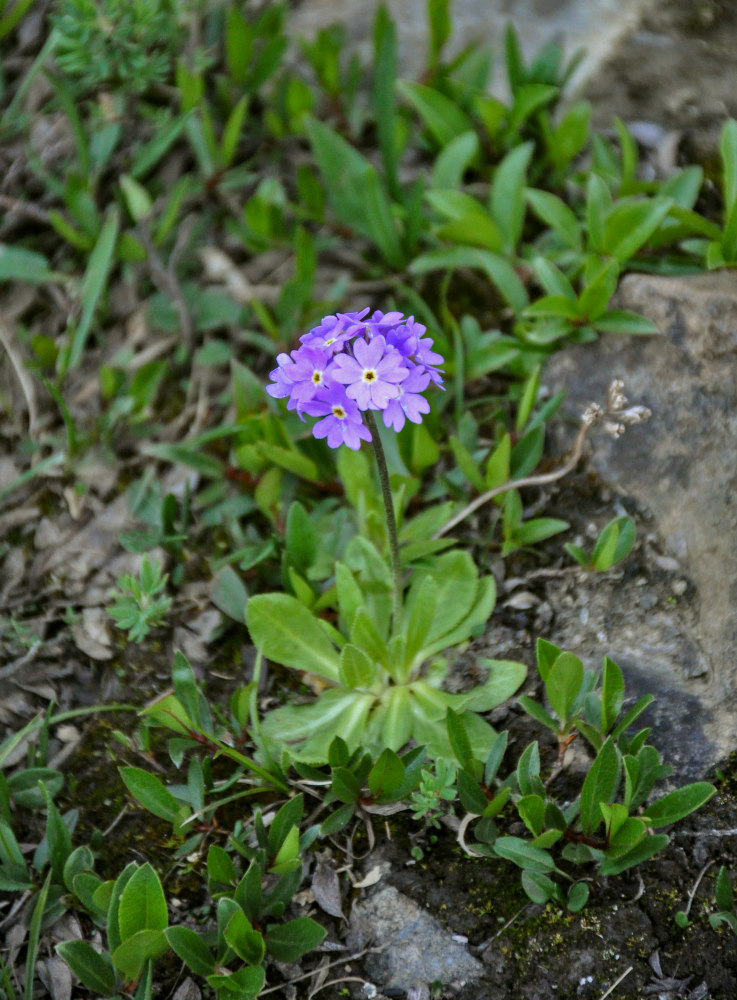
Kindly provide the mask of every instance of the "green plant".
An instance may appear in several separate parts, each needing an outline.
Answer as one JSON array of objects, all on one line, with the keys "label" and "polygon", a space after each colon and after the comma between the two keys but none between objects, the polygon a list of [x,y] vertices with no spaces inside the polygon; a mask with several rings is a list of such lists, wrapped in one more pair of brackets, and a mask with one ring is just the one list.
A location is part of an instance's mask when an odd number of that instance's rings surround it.
[{"label": "green plant", "polygon": [[267,831],[258,811],[254,815],[255,849],[234,835],[232,845],[251,862],[242,877],[231,854],[218,845],[210,845],[207,857],[207,887],[216,910],[217,930],[214,942],[211,934],[188,926],[170,925],[166,898],[159,878],[151,864],[129,863],[114,881],[103,883],[99,880],[92,896],[107,937],[108,951],[98,952],[85,940],[63,941],[56,949],[86,987],[103,996],[113,996],[120,988],[150,991],[154,962],[171,948],[195,975],[205,978],[217,997],[227,1000],[234,995],[247,999],[257,997],[265,982],[264,960],[267,953],[279,961],[293,961],[320,944],[327,932],[308,916],[277,923],[302,881],[299,828],[303,807],[301,795],[282,805]]},{"label": "green plant", "polygon": [[106,86],[132,93],[144,91],[153,84],[165,81],[172,71],[174,59],[184,35],[186,26],[181,17],[182,5],[167,0],[59,0],[52,20],[57,37],[55,57],[60,67],[73,81],[78,92],[83,94]]},{"label": "green plant", "polygon": [[[630,710],[623,711],[625,684],[620,668],[607,657],[600,677],[585,668],[578,658],[543,640],[538,640],[537,664],[549,709],[525,695],[519,702],[534,719],[555,734],[558,750],[548,777],[543,781],[539,742],[529,744],[506,779],[494,781],[504,747],[498,737],[485,764],[474,756],[462,718],[448,712],[448,728],[455,755],[463,768],[458,773],[458,796],[466,811],[476,818],[472,853],[511,860],[522,869],[522,887],[535,902],[558,901],[574,912],[585,905],[589,888],[568,871],[569,867],[594,863],[602,875],[615,875],[652,857],[670,841],[666,833],[653,833],[678,821],[703,805],[716,791],[708,782],[694,782],[653,800],[650,795],[657,781],[670,773],[655,748],[647,743],[650,731],[647,727],[630,736],[629,728],[653,700],[651,695],[641,698]],[[583,735],[595,753],[576,795],[565,792],[566,801],[559,804],[555,792],[556,782],[564,772],[566,751],[579,735]],[[506,792],[527,830],[527,838],[501,835],[495,821],[501,792]],[[566,897],[554,875],[571,883]],[[556,845],[562,845],[559,861],[550,851]]]},{"label": "green plant", "polygon": [[726,866],[721,866],[718,873],[715,886],[715,901],[718,908],[717,912],[709,914],[709,923],[715,931],[721,924],[727,924],[733,932],[737,935],[737,917],[734,906],[734,896]]},{"label": "green plant", "polygon": [[630,517],[625,515],[614,518],[599,533],[590,556],[580,546],[567,542],[564,547],[570,556],[584,569],[590,571],[605,571],[627,558],[635,542],[636,534],[635,521]]},{"label": "green plant", "polygon": [[143,641],[151,628],[161,626],[172,604],[172,599],[162,593],[168,581],[168,574],[163,574],[159,559],[152,562],[145,556],[141,560],[140,573],[138,579],[127,573],[118,578],[117,584],[119,592],[114,601],[108,608],[108,612],[115,621],[119,628],[127,630],[131,641],[138,643]]},{"label": "green plant", "polygon": [[446,814],[445,802],[454,802],[458,793],[455,785],[457,768],[453,761],[439,756],[433,763],[432,769],[422,768],[419,785],[412,794],[410,801],[414,819],[423,821],[430,827],[439,828],[439,818]]}]

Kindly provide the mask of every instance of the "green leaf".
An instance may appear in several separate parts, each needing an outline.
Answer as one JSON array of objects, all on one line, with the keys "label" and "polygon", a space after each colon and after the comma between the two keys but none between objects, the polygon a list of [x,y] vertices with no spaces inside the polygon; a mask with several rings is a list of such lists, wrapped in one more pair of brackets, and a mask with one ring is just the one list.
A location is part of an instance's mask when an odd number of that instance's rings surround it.
[{"label": "green leaf", "polygon": [[621,758],[613,742],[610,737],[605,742],[588,771],[581,790],[580,803],[580,818],[584,834],[591,835],[603,820],[600,803],[610,803],[616,794],[620,781],[622,766]]},{"label": "green leaf", "polygon": [[494,489],[509,481],[510,473],[511,437],[509,433],[505,433],[494,450],[489,457],[487,461],[484,475],[485,483],[485,489]]},{"label": "green leaf", "polygon": [[569,522],[553,518],[537,518],[524,522],[514,533],[513,540],[515,547],[532,546],[556,534],[567,530],[570,526]]},{"label": "green leaf", "polygon": [[208,882],[228,886],[235,883],[237,874],[233,861],[229,854],[219,845],[215,844],[211,844],[208,851],[207,860],[207,866]]},{"label": "green leaf", "polygon": [[461,442],[455,436],[451,436],[449,442],[457,465],[463,474],[480,494],[484,492],[485,486],[484,478],[478,465],[470,453]]},{"label": "green leaf", "polygon": [[389,266],[397,270],[404,269],[405,257],[402,247],[397,220],[394,214],[391,201],[376,170],[372,167],[365,172],[363,180],[364,231],[374,242]]},{"label": "green leaf", "polygon": [[708,782],[696,782],[679,788],[650,804],[645,808],[643,818],[653,827],[657,828],[672,824],[683,818],[702,806],[716,793],[715,787]]},{"label": "green leaf", "polygon": [[608,657],[605,656],[602,677],[602,694],[601,698],[602,710],[602,722],[601,729],[602,733],[607,733],[613,726],[621,710],[624,698],[625,684],[622,672],[618,665]]},{"label": "green leaf", "polygon": [[647,860],[664,848],[669,842],[668,836],[664,834],[649,835],[638,843],[636,847],[621,857],[613,858],[606,857],[599,868],[602,876],[616,875]]},{"label": "green leaf", "polygon": [[723,168],[723,191],[725,207],[725,214],[727,218],[731,215],[737,201],[737,122],[730,118],[725,122],[720,139],[720,151]]},{"label": "green leaf", "polygon": [[621,263],[627,261],[640,249],[655,232],[667,216],[673,203],[671,198],[655,198],[646,200],[624,201],[617,203],[606,220],[602,240],[602,251],[616,258]]},{"label": "green leaf", "polygon": [[540,764],[539,747],[537,741],[533,741],[525,749],[520,756],[517,764],[516,773],[517,782],[522,795],[544,794],[544,788],[540,779]]},{"label": "green leaf", "polygon": [[374,663],[364,651],[351,643],[347,643],[341,651],[340,659],[339,680],[345,689],[367,689],[378,680],[379,673]]},{"label": "green leaf", "polygon": [[208,976],[208,984],[215,989],[217,995],[227,1000],[256,1000],[264,986],[265,980],[265,970],[260,966],[245,966],[236,972],[223,974],[217,973]]},{"label": "green leaf", "polygon": [[588,900],[590,891],[589,886],[586,882],[578,882],[570,887],[567,899],[567,910],[571,913],[578,913],[585,907]]},{"label": "green leaf", "polygon": [[42,255],[20,247],[0,243],[0,281],[23,281],[33,284],[40,284],[59,280],[60,276],[54,273],[49,267],[46,258]]},{"label": "green leaf", "polygon": [[124,938],[123,942],[115,950],[112,955],[113,964],[122,974],[126,980],[133,981],[137,980],[141,974],[144,965],[148,960],[157,958],[166,952],[169,946],[163,930],[141,929]]},{"label": "green leaf", "polygon": [[469,763],[473,758],[470,741],[463,723],[462,717],[451,708],[448,708],[446,716],[446,725],[450,744],[454,754],[463,768],[467,767]]},{"label": "green leaf", "polygon": [[393,751],[387,747],[382,752],[369,773],[368,780],[369,789],[374,797],[394,793],[401,785],[405,777],[405,766],[400,757]]},{"label": "green leaf", "polygon": [[5,867],[17,867],[25,872],[27,871],[27,865],[12,828],[4,819],[0,817],[0,866]]},{"label": "green leaf", "polygon": [[476,779],[465,769],[460,769],[456,777],[458,797],[463,808],[468,812],[475,815],[482,815],[489,804],[489,800],[484,793]]},{"label": "green leaf", "polygon": [[355,802],[350,802],[342,805],[323,822],[320,827],[321,836],[326,837],[333,836],[341,830],[349,823],[355,812]]},{"label": "green leaf", "polygon": [[603,315],[610,300],[615,291],[619,275],[619,267],[616,260],[609,260],[600,263],[591,276],[587,275],[587,281],[586,286],[580,295],[578,307],[581,316],[586,318],[593,322]]},{"label": "green leaf", "polygon": [[212,954],[201,936],[194,930],[185,926],[177,925],[166,929],[164,933],[170,947],[195,975],[206,977],[214,972],[216,966]]},{"label": "green leaf", "polygon": [[103,996],[111,996],[115,989],[115,975],[110,957],[107,953],[100,954],[85,940],[70,940],[56,944],[56,951],[69,966],[85,987]]},{"label": "green leaf", "polygon": [[728,872],[726,866],[722,865],[719,870],[715,884],[715,898],[717,906],[724,911],[732,911],[734,904],[734,898]]},{"label": "green leaf", "polygon": [[119,922],[119,903],[124,889],[137,870],[136,862],[130,862],[120,873],[109,891],[104,884],[95,894],[95,902],[102,907],[106,904],[107,908],[107,918],[106,927],[108,946],[112,953],[121,942],[121,936]]},{"label": "green leaf", "polygon": [[295,500],[290,506],[287,514],[285,536],[287,554],[291,562],[301,574],[305,575],[316,559],[318,548],[318,541],[313,522],[302,504]]},{"label": "green leaf", "polygon": [[547,681],[551,668],[557,659],[561,654],[561,649],[552,643],[539,637],[536,644],[536,661],[539,674],[544,683]]},{"label": "green leaf", "polygon": [[555,870],[555,864],[552,858],[547,852],[532,846],[520,838],[511,836],[506,836],[497,839],[494,843],[493,850],[497,856],[507,859],[522,868],[534,872],[547,873]]},{"label": "green leaf", "polygon": [[545,820],[545,801],[541,796],[533,794],[524,796],[518,800],[516,804],[518,812],[521,818],[534,837],[538,837],[541,833],[543,829]]},{"label": "green leaf", "polygon": [[248,592],[239,574],[230,566],[226,565],[215,574],[210,592],[210,598],[215,606],[234,621],[245,624],[245,612],[248,599]]},{"label": "green leaf", "polygon": [[355,615],[350,635],[351,642],[364,652],[373,661],[388,669],[390,666],[387,646],[382,637],[373,618],[365,607],[360,607]]},{"label": "green leaf", "polygon": [[484,783],[488,788],[496,776],[499,767],[506,751],[508,740],[508,732],[505,730],[497,734],[493,741],[484,766]]},{"label": "green leaf", "polygon": [[572,714],[574,706],[581,692],[584,680],[584,672],[583,665],[580,659],[571,653],[562,653],[555,660],[545,680],[545,691],[551,706],[561,723],[565,724]]},{"label": "green leaf", "polygon": [[529,303],[527,292],[523,283],[514,268],[506,258],[485,249],[466,246],[455,246],[448,248],[430,251],[421,255],[413,260],[408,269],[412,274],[423,274],[438,270],[454,270],[465,267],[480,270],[485,274],[508,305],[519,315]]},{"label": "green leaf", "polygon": [[136,869],[123,889],[118,906],[118,925],[122,944],[137,932],[144,931],[163,931],[168,925],[168,911],[162,886],[158,876],[151,864],[147,862]]},{"label": "green leaf", "polygon": [[490,206],[494,219],[498,225],[504,239],[503,250],[509,254],[513,253],[521,236],[525,217],[525,199],[526,173],[534,148],[534,143],[528,142],[517,146],[506,155],[495,171],[491,189]]},{"label": "green leaf", "polygon": [[94,855],[88,846],[80,846],[71,852],[65,861],[63,872],[63,884],[69,891],[73,891],[75,876],[84,872],[90,872],[94,866]]},{"label": "green leaf", "polygon": [[412,733],[412,715],[416,702],[405,685],[395,685],[389,692],[384,719],[381,732],[381,739],[384,744],[391,749],[397,751],[407,743]]},{"label": "green leaf", "polygon": [[487,679],[484,683],[473,688],[462,696],[464,700],[464,708],[473,712],[485,713],[492,710],[512,696],[518,689],[523,682],[527,674],[527,669],[525,665],[516,661],[491,659],[484,657],[479,657],[478,662],[479,666],[489,671]]},{"label": "green leaf", "polygon": [[298,828],[304,814],[304,796],[300,793],[286,801],[276,813],[269,829],[268,840],[268,852],[270,858],[275,858],[293,829]]},{"label": "green leaf", "polygon": [[321,944],[325,937],[327,932],[320,924],[308,917],[301,917],[278,925],[268,925],[265,937],[267,950],[275,960],[283,962],[294,962],[307,952],[315,949]]},{"label": "green leaf", "polygon": [[335,574],[338,604],[343,626],[346,630],[350,630],[357,611],[365,602],[364,595],[351,570],[342,562],[337,562],[335,566]]},{"label": "green leaf", "polygon": [[261,455],[270,462],[310,482],[318,482],[320,477],[318,468],[315,462],[293,448],[286,448],[278,445],[265,442],[258,442],[258,449]]},{"label": "green leaf", "polygon": [[72,851],[72,844],[70,831],[52,800],[45,786],[42,785],[47,810],[46,831],[46,838],[48,846],[48,855],[54,879],[57,883],[63,884],[64,867]]},{"label": "green leaf", "polygon": [[438,587],[432,576],[421,577],[416,576],[417,585],[411,588],[404,610],[405,623],[404,632],[406,642],[405,649],[405,665],[410,668],[420,651],[430,632],[436,612]]},{"label": "green leaf", "polygon": [[612,202],[611,195],[605,181],[597,174],[592,172],[589,176],[587,185],[586,220],[590,248],[599,253],[605,252],[604,239],[605,219],[611,210]]},{"label": "green leaf", "polygon": [[540,872],[528,870],[523,870],[521,877],[522,887],[529,898],[540,907],[552,899],[556,899],[560,891],[555,882]]},{"label": "green leaf", "polygon": [[258,966],[264,958],[265,952],[265,943],[261,934],[253,928],[250,922],[242,910],[234,912],[227,924],[224,932],[225,940],[240,959],[254,966]]},{"label": "green leaf", "polygon": [[132,766],[126,766],[119,769],[120,774],[126,786],[135,799],[150,812],[159,817],[173,823],[176,819],[181,805],[166,788],[158,777],[148,771]]},{"label": "green leaf", "polygon": [[479,141],[476,132],[472,130],[457,136],[442,148],[435,162],[431,177],[431,187],[436,190],[456,188],[460,186],[464,176],[471,164],[479,156]]},{"label": "green leaf", "polygon": [[[581,250],[581,224],[578,218],[569,206],[558,197],[550,192],[529,188],[525,191],[525,197],[533,211],[538,218],[552,229],[565,246],[575,250]],[[535,266],[537,271],[537,265],[535,261]]]},{"label": "green leaf", "polygon": [[434,560],[428,572],[436,586],[436,611],[427,638],[428,643],[450,632],[471,610],[477,595],[478,573],[475,565],[469,553],[460,549],[440,555]]},{"label": "green leaf", "polygon": [[625,335],[630,336],[649,336],[659,334],[658,326],[645,317],[626,310],[607,310],[594,320],[595,327],[599,332]]},{"label": "green leaf", "polygon": [[28,925],[28,934],[25,964],[25,981],[24,1000],[33,1000],[33,985],[35,974],[41,934],[42,924],[46,911],[49,892],[53,872],[49,871],[43,884],[36,896]]},{"label": "green leaf", "polygon": [[300,670],[312,672],[329,680],[338,681],[340,662],[337,652],[314,616],[302,603],[290,595],[278,593],[255,595],[249,600],[246,611],[246,619],[253,642],[266,657],[284,665]]},{"label": "green leaf", "polygon": [[451,100],[435,89],[424,85],[400,79],[396,85],[400,94],[411,103],[422,119],[425,126],[440,147],[445,147],[454,139],[474,129],[472,120]]},{"label": "green leaf", "polygon": [[91,330],[94,317],[103,292],[107,286],[114,258],[114,251],[119,229],[119,215],[117,209],[111,208],[89,259],[88,265],[80,287],[80,296],[82,304],[82,314],[78,324],[72,326],[71,340],[59,356],[59,377],[62,378],[68,370],[73,369],[79,364],[88,337]]}]

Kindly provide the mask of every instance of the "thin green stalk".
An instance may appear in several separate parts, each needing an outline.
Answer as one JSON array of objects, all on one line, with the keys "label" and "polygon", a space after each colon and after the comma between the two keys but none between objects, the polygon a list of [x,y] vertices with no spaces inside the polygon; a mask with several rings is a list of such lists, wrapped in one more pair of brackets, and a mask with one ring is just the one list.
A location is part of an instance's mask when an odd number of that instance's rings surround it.
[{"label": "thin green stalk", "polygon": [[371,411],[367,410],[365,414],[366,423],[372,436],[372,446],[375,454],[386,518],[389,542],[390,558],[392,569],[394,585],[393,604],[393,635],[399,634],[401,626],[402,610],[402,574],[397,525],[386,460],[375,420]]}]

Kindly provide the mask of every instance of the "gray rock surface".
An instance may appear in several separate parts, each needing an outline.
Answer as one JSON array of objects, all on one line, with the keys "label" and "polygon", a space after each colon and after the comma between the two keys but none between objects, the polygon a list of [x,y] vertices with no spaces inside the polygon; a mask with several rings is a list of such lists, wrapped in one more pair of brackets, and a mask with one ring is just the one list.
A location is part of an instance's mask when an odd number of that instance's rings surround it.
[{"label": "gray rock surface", "polygon": [[[563,43],[568,58],[581,47],[587,51],[572,83],[573,87],[583,84],[612,53],[620,39],[635,27],[643,11],[653,6],[654,0],[456,0],[452,5],[454,32],[448,49],[453,54],[475,41],[492,47],[495,55],[495,89],[503,91],[503,41],[505,24],[511,21],[518,30],[523,49],[529,58],[550,42]],[[331,0],[304,0],[290,16],[289,29],[295,35],[312,36],[319,30],[339,20],[346,25],[349,41],[367,56],[371,49],[372,26],[379,0],[345,0],[337,5]],[[400,44],[400,76],[417,77],[426,66],[428,39],[427,0],[388,0],[387,6],[398,25]]]},{"label": "gray rock surface", "polygon": [[364,960],[366,971],[381,987],[408,991],[439,980],[444,986],[457,988],[483,975],[484,968],[481,962],[469,954],[464,944],[456,940],[427,912],[392,886],[387,886],[366,898],[360,898],[354,905],[351,917],[350,947],[357,949],[379,946],[381,950],[367,955]]},{"label": "gray rock surface", "polygon": [[737,654],[737,317],[737,274],[728,271],[683,278],[632,275],[625,278],[618,293],[619,306],[643,313],[656,323],[661,335],[647,338],[604,337],[597,343],[566,350],[554,358],[545,374],[550,388],[567,388],[567,407],[579,414],[590,400],[603,399],[612,376],[622,377],[630,402],[647,405],[654,414],[649,422],[629,429],[617,442],[595,430],[590,466],[604,481],[652,512],[655,531],[662,541],[665,559],[682,568],[696,595],[687,603],[693,613],[684,617],[675,593],[670,607],[655,609],[651,600],[629,612],[619,631],[601,619],[602,609],[588,612],[586,627],[563,637],[597,658],[607,652],[618,661],[636,686],[657,691],[662,716],[683,758],[705,765],[731,750],[737,741],[737,676],[734,665]]}]

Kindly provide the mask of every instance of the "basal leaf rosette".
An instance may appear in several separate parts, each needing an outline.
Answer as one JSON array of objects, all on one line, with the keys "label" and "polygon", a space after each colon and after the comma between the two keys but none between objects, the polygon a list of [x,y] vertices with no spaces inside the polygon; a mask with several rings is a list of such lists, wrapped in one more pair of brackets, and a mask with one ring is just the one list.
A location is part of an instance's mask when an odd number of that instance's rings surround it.
[{"label": "basal leaf rosette", "polygon": [[480,755],[487,751],[495,731],[481,716],[513,695],[524,679],[526,668],[518,662],[481,659],[480,664],[489,670],[486,682],[465,693],[455,694],[442,690],[453,648],[465,642],[487,622],[496,601],[496,587],[492,576],[481,577],[467,552],[451,551],[436,557],[428,568],[416,571],[406,595],[399,628],[392,629],[389,617],[374,614],[377,603],[376,582],[340,563],[336,570],[338,628],[319,617],[292,595],[278,593],[253,596],[247,605],[247,622],[253,642],[265,657],[318,680],[312,688],[322,689],[313,702],[286,704],[266,715],[261,733],[272,749],[287,748],[294,757],[313,763],[323,763],[334,736],[341,736],[352,750],[358,747],[400,749],[411,740],[427,746],[434,756],[451,754],[445,720],[448,707],[462,715],[474,750]]}]

